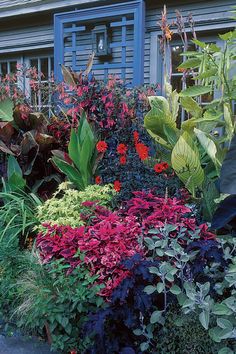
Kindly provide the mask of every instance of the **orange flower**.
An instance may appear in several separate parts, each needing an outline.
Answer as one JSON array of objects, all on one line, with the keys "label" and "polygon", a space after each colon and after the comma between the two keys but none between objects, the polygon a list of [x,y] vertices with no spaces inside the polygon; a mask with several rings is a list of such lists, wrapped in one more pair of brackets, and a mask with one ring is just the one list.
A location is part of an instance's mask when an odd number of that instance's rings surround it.
[{"label": "orange flower", "polygon": [[126,156],[121,156],[119,161],[120,161],[121,166],[122,165],[125,165],[127,161]]},{"label": "orange flower", "polygon": [[104,141],[99,141],[96,146],[97,150],[97,151],[102,153],[106,151],[108,146],[106,142]]},{"label": "orange flower", "polygon": [[126,154],[126,153],[128,149],[126,145],[122,143],[118,145],[117,148],[117,152],[120,154]]},{"label": "orange flower", "polygon": [[102,180],[100,176],[96,176],[95,181],[95,183],[99,185],[100,183],[101,185]]},{"label": "orange flower", "polygon": [[121,188],[121,182],[118,180],[117,179],[114,183],[114,188],[116,192],[120,192]]}]

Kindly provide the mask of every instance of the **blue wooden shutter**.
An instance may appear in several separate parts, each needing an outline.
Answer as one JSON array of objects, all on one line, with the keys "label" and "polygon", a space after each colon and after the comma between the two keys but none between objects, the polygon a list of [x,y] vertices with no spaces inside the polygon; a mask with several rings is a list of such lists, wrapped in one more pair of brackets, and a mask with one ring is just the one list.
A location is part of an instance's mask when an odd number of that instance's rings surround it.
[{"label": "blue wooden shutter", "polygon": [[70,66],[74,71],[78,72],[85,69],[89,54],[92,54],[92,29],[99,24],[105,24],[109,26],[111,33],[111,38],[110,45],[112,56],[105,61],[95,57],[93,71],[98,78],[105,79],[111,74],[116,74],[127,82],[133,85],[139,85],[143,83],[144,59],[144,27],[145,9],[143,0],[138,0],[125,3],[99,7],[58,14],[55,15],[55,23],[54,27],[55,33],[55,76],[58,81],[62,79],[60,64]]}]

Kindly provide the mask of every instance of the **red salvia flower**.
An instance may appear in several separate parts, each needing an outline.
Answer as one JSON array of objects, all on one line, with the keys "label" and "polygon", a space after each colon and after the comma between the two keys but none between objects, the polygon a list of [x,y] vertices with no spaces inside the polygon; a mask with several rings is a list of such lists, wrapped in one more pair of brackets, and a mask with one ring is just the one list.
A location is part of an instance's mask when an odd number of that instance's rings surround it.
[{"label": "red salvia flower", "polygon": [[97,150],[97,151],[102,153],[106,151],[108,146],[106,142],[104,141],[99,141],[96,146]]},{"label": "red salvia flower", "polygon": [[117,148],[117,152],[122,155],[125,154],[126,154],[126,153],[128,149],[126,145],[122,143],[118,145]]},{"label": "red salvia flower", "polygon": [[133,132],[133,136],[135,143],[136,144],[137,144],[139,140],[139,133],[136,131]]},{"label": "red salvia flower", "polygon": [[154,171],[157,173],[159,173],[163,172],[164,168],[162,164],[160,163],[154,165]]},{"label": "red salvia flower", "polygon": [[116,192],[120,192],[121,188],[121,182],[118,180],[117,179],[114,183],[114,188]]},{"label": "red salvia flower", "polygon": [[124,155],[120,157],[120,161],[119,159],[121,165],[125,165],[127,161],[126,156],[124,156]]},{"label": "red salvia flower", "polygon": [[137,152],[141,160],[146,160],[148,157],[148,153],[149,149],[145,144],[141,143],[137,143],[135,146]]},{"label": "red salvia flower", "polygon": [[96,176],[95,181],[95,183],[99,185],[100,183],[101,185],[102,180],[100,176]]}]

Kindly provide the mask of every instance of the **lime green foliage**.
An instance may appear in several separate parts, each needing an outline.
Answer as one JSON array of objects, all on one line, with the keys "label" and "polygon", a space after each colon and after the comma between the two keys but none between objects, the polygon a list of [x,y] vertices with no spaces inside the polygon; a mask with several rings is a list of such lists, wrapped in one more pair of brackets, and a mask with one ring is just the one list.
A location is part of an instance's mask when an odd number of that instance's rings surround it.
[{"label": "lime green foliage", "polygon": [[82,203],[86,201],[97,201],[100,205],[107,206],[111,200],[114,193],[112,185],[98,186],[100,185],[91,185],[87,187],[84,191],[80,191],[73,189],[69,187],[68,183],[62,183],[59,187],[58,191],[54,195],[51,199],[47,200],[44,204],[38,207],[37,216],[41,223],[50,222],[51,224],[64,225],[69,225],[73,227],[79,226],[84,224],[80,217],[80,213],[85,212],[87,207],[82,206]]},{"label": "lime green foliage", "polygon": [[81,117],[79,126],[77,130],[72,129],[68,148],[69,156],[61,151],[55,150],[53,152],[54,156],[52,159],[53,163],[67,176],[68,180],[74,184],[78,190],[83,190],[91,183],[96,167],[96,139],[93,131],[90,125],[87,120],[85,112],[83,112]]}]

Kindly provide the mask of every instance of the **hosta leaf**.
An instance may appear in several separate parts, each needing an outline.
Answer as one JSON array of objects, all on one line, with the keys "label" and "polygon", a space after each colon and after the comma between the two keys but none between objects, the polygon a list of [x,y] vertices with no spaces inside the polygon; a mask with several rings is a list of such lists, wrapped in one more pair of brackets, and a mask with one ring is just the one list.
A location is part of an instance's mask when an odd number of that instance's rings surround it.
[{"label": "hosta leaf", "polygon": [[196,86],[192,86],[182,91],[181,90],[180,96],[183,97],[193,97],[205,94],[213,91],[211,86],[206,86],[194,85]]},{"label": "hosta leaf", "polygon": [[191,138],[188,133],[184,132],[180,137],[172,152],[171,160],[173,168],[180,179],[185,185],[188,190],[194,195],[196,187],[201,187],[204,181],[204,172],[201,166],[199,155],[197,148],[195,148],[194,144]]}]

